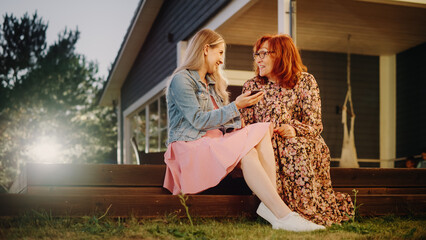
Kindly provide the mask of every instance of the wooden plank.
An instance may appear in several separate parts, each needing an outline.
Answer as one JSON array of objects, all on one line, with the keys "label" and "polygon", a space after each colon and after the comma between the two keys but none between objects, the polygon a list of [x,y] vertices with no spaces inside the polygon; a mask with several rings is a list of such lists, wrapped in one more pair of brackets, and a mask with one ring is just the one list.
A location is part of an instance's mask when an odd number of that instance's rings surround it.
[{"label": "wooden plank", "polygon": [[[100,164],[96,165],[90,164],[29,164],[27,168],[28,180],[28,186],[66,186],[117,187],[162,187],[165,173],[166,165],[108,165]],[[203,194],[233,195],[231,194],[241,195],[252,194],[245,183],[244,179],[228,176],[220,182],[218,186],[208,190]]]},{"label": "wooden plank", "polygon": [[[32,209],[37,210],[45,210],[49,212],[54,216],[74,216],[97,215],[105,213],[109,206],[111,206],[107,216],[114,217],[126,217],[130,216],[143,217],[161,217],[171,213],[175,213],[179,216],[185,216],[185,210],[181,204],[178,196],[170,195],[153,195],[137,196],[133,195],[111,196],[54,196],[34,195],[12,194],[4,194],[0,196],[0,216],[11,216],[21,214]],[[227,217],[254,216],[259,201],[255,196],[251,195],[242,196],[238,195],[191,195],[186,202],[191,216],[206,217]]]},{"label": "wooden plank", "polygon": [[[161,194],[171,195],[169,191],[161,187],[84,187],[62,186],[29,186],[26,194],[60,195],[138,195]],[[405,195],[418,194],[426,194],[426,188],[354,188],[358,191],[358,195],[399,194]],[[223,189],[213,188],[199,194],[210,195],[250,195],[252,192],[246,192],[245,194],[241,194],[237,189],[231,189],[232,191],[223,191]],[[353,196],[353,188],[332,188],[337,192],[347,193]]]},{"label": "wooden plank", "polygon": [[330,171],[333,187],[406,187],[422,187],[426,186],[426,169],[415,169],[375,168],[331,168]]},{"label": "wooden plank", "polygon": [[426,194],[420,194],[404,195],[361,195],[357,196],[357,204],[359,207],[359,214],[363,216],[376,216],[393,214],[398,215],[405,215],[410,214],[417,215],[421,215],[426,213]]},{"label": "wooden plank", "polygon": [[161,187],[163,183],[165,172],[165,165],[127,165],[93,164],[28,164],[27,169],[27,182],[28,186],[46,185],[63,186],[152,186]]},{"label": "wooden plank", "polygon": [[140,164],[146,164],[159,165],[163,165],[165,164],[164,159],[164,152],[160,152],[150,153],[140,152],[139,154],[140,160]]},{"label": "wooden plank", "polygon": [[[165,172],[165,165],[122,165],[94,164],[28,164],[26,172],[28,186],[35,186],[39,185],[52,186],[140,186],[161,187],[163,183]],[[370,168],[331,168],[330,172],[333,186],[338,187],[426,187],[426,169],[392,169]]]},{"label": "wooden plank", "polygon": [[[35,185],[37,186],[28,186],[27,194],[38,194],[61,195],[135,195],[158,194],[166,194],[170,195],[169,191],[162,187],[155,186],[157,187],[133,186],[131,187],[125,186],[59,186]],[[252,191],[248,187],[243,178],[234,178],[231,176],[227,176],[216,186],[199,193],[203,195],[251,195]]]},{"label": "wooden plank", "polygon": [[[54,196],[34,195],[12,194],[4,194],[0,196],[0,216],[14,216],[30,210],[45,210],[51,212],[53,216],[73,216],[100,215],[106,212],[106,210],[111,205],[108,216],[115,217],[124,217],[132,215],[138,217],[161,217],[171,213],[175,213],[179,216],[184,216],[185,212],[179,200],[178,196],[168,195],[149,195],[139,196],[131,195],[113,196],[107,195],[101,196],[97,195],[93,196]],[[187,202],[191,216],[206,217],[221,217],[256,216],[255,211],[258,205],[259,201],[255,196],[251,195],[240,196],[230,195],[190,195]],[[411,214],[426,214],[426,194],[417,194],[415,195],[361,195],[357,197],[357,203],[359,207],[359,214],[363,216],[372,216],[392,214],[400,215]]]},{"label": "wooden plank", "polygon": [[333,187],[334,191],[348,193],[352,195],[353,195],[353,189],[356,189],[358,192],[358,194],[365,194],[363,195],[372,194],[426,194],[426,188],[423,187],[407,188],[402,187],[398,188],[389,188],[385,187],[373,188],[367,187],[359,188],[361,187],[351,188],[347,188]]},{"label": "wooden plank", "polygon": [[172,194],[166,189],[161,187],[85,187],[63,186],[29,186],[28,189],[27,194],[36,195],[78,195],[82,196],[95,195],[138,195],[136,196],[145,195],[159,194],[168,195]]}]

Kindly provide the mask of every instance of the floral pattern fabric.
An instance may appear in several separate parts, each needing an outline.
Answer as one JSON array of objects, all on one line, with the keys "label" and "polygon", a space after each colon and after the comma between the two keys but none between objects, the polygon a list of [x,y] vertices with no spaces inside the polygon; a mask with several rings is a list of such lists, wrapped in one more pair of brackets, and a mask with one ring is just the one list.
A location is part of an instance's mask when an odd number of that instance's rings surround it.
[{"label": "floral pattern fabric", "polygon": [[277,133],[273,134],[272,141],[276,159],[277,181],[278,193],[284,201],[292,210],[297,212],[307,219],[319,224],[328,226],[332,224],[348,220],[355,213],[350,195],[344,193],[336,192],[332,189],[332,184],[330,176],[330,154],[328,146],[320,135],[323,129],[321,118],[321,103],[319,89],[314,76],[308,73],[300,73],[298,84],[292,89],[287,89],[269,81],[263,85],[258,77],[247,81],[243,87],[243,92],[251,90],[264,90],[264,98],[252,107],[241,109],[242,118],[246,125],[258,122],[272,122],[275,127],[284,124],[290,124],[296,131],[296,137],[287,139],[282,137]]}]

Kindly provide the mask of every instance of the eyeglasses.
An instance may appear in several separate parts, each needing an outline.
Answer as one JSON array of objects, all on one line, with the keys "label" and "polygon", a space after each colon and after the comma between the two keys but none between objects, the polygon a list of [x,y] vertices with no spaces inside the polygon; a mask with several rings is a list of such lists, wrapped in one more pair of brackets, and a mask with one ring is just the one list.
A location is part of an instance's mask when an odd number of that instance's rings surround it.
[{"label": "eyeglasses", "polygon": [[271,54],[269,53],[274,53],[274,51],[259,51],[261,52],[253,53],[253,58],[256,59],[256,57],[260,57],[260,59],[264,59],[266,55]]}]

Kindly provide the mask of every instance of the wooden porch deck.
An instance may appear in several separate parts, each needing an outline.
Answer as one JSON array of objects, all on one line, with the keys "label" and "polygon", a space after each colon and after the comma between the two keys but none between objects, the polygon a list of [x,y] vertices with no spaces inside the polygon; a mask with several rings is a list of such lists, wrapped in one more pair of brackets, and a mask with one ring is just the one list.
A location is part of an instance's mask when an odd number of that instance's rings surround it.
[{"label": "wooden porch deck", "polygon": [[[66,164],[28,164],[18,179],[11,188],[11,194],[0,194],[0,216],[14,216],[31,209],[48,211],[54,216],[80,216],[105,213],[109,207],[108,215],[114,217],[159,217],[172,213],[184,216],[185,210],[181,204],[178,196],[174,196],[162,187],[165,170],[165,165],[88,165]],[[348,169],[342,168],[332,168],[331,173],[333,184],[333,188],[337,191],[349,193],[353,196],[353,189],[358,189],[357,205],[363,204],[359,209],[360,215],[381,215],[392,214],[401,215],[426,213],[426,169],[391,169],[369,168]],[[234,217],[241,216],[256,217],[255,211],[259,202],[256,196],[252,195],[242,178],[232,179],[228,176],[220,185],[200,194],[188,196],[187,205],[192,216],[207,217]]]}]

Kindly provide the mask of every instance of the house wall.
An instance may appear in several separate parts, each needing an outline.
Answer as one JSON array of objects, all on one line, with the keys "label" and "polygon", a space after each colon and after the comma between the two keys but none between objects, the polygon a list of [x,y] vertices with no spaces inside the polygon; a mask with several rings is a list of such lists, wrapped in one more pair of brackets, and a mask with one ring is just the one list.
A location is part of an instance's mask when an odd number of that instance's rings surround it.
[{"label": "house wall", "polygon": [[122,107],[125,109],[132,103],[142,96],[170,74],[176,67],[176,43],[187,38],[198,30],[199,26],[203,24],[229,1],[227,0],[212,1],[206,0],[199,0],[195,1],[189,0],[166,0],[163,5],[144,44],[137,58],[122,87],[121,92]]},{"label": "house wall", "polygon": [[[355,130],[355,142],[358,154],[358,158],[371,159],[379,159],[379,56],[351,55],[351,73],[352,93],[355,115],[356,113]],[[346,54],[311,51],[302,51],[301,54],[304,64],[308,67],[308,71],[314,75],[319,85],[322,102],[322,117],[324,128],[322,135],[329,147],[333,158],[340,158],[343,136],[343,126],[341,122],[341,114],[339,108],[344,102],[347,88],[346,73],[346,68],[347,58]],[[249,46],[238,46],[232,45],[227,48],[226,65],[227,69],[244,70],[249,71],[253,69],[252,56],[252,48]],[[240,87],[231,87],[232,97],[236,97],[241,89]]]},{"label": "house wall", "polygon": [[420,45],[397,54],[397,110],[396,153],[397,157],[405,157],[419,154],[426,149],[426,42]]},{"label": "house wall", "polygon": [[[140,52],[133,65],[121,89],[121,99],[122,119],[124,119],[123,112],[128,107],[172,73],[176,66],[176,43],[187,38],[199,30],[200,27],[230,1],[228,0],[219,0],[215,1],[205,0],[165,0]],[[123,124],[120,125],[123,133]],[[121,142],[123,142],[123,136],[121,136]],[[122,158],[123,151],[121,151]]]}]

